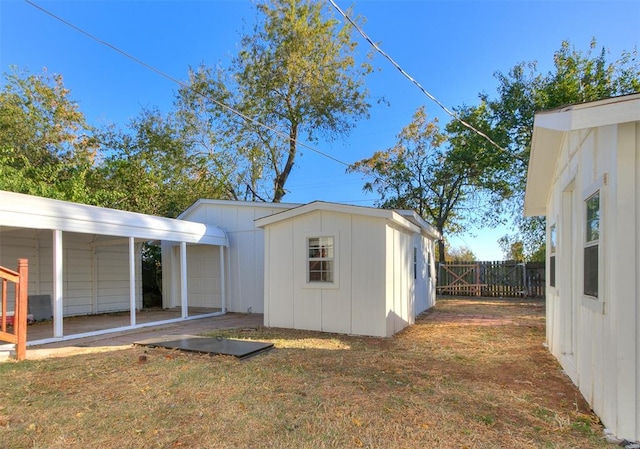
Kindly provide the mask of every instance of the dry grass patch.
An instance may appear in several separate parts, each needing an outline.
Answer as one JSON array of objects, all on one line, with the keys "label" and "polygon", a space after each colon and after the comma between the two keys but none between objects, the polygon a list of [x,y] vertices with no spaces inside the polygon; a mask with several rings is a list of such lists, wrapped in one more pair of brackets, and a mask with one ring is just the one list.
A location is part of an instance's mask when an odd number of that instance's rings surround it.
[{"label": "dry grass patch", "polygon": [[278,329],[221,331],[211,335],[274,342],[275,350],[242,362],[230,357],[211,357],[162,349],[133,348],[116,352],[0,365],[0,447],[5,448],[291,448],[534,448],[607,448],[601,437],[602,427],[544,347],[544,307],[534,302],[462,300],[441,300],[435,308],[422,316],[415,325],[390,340]]}]

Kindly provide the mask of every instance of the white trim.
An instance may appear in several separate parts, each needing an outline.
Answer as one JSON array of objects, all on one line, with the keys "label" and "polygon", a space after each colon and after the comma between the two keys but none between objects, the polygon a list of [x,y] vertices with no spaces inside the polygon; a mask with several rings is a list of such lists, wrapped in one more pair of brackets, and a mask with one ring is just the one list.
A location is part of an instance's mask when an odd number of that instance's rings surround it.
[{"label": "white trim", "polygon": [[58,337],[29,341],[27,343],[27,347],[77,339],[102,335],[138,329],[142,328],[158,326],[191,320],[216,317],[225,315],[225,312],[212,312],[214,313],[202,314],[189,317],[150,322],[133,325],[81,333]]},{"label": "white trim", "polygon": [[186,242],[180,242],[180,269],[181,285],[180,294],[181,310],[182,318],[188,318],[188,296],[187,273],[187,265]]},{"label": "white trim", "polygon": [[[340,243],[339,232],[308,232],[304,234],[305,265],[304,269],[305,277],[302,288],[311,289],[340,289],[340,266],[339,247]],[[309,281],[309,265],[308,248],[309,239],[314,238],[325,238],[329,237],[333,238],[333,281],[331,282]]]},{"label": "white trim", "polygon": [[136,322],[136,291],[135,262],[136,258],[135,245],[135,240],[132,236],[129,239],[129,285],[130,293],[129,291],[130,301],[130,322],[131,326],[135,326]]},{"label": "white trim", "polygon": [[226,313],[226,284],[225,261],[225,251],[223,246],[219,246],[220,258],[220,265],[221,287],[220,285],[221,291],[221,308],[223,313]]},{"label": "white trim", "polygon": [[356,206],[318,201],[315,201],[310,203],[291,209],[264,217],[255,220],[255,225],[260,228],[318,210],[382,218],[386,219],[412,232],[420,232],[424,229],[404,217],[399,211],[361,206]]},{"label": "white trim", "polygon": [[56,229],[61,231],[122,237],[132,237],[148,240],[181,241],[214,245],[228,245],[227,236],[220,227],[200,223],[154,216],[63,201],[4,191],[0,191],[0,226],[14,226],[20,228],[43,229]]},{"label": "white trim", "polygon": [[54,308],[53,312],[54,332],[54,337],[63,337],[63,277],[63,246],[62,231],[58,230],[53,230],[53,300]]}]

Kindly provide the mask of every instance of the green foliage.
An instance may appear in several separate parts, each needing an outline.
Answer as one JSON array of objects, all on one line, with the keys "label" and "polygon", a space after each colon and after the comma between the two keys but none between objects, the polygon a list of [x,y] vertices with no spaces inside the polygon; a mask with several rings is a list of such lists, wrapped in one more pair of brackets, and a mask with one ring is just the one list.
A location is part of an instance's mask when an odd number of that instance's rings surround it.
[{"label": "green foliage", "polygon": [[208,153],[201,153],[193,149],[193,142],[186,136],[173,116],[163,116],[158,110],[143,110],[139,116],[131,121],[126,132],[112,128],[101,132],[100,139],[104,152],[109,154],[97,170],[94,180],[95,185],[104,195],[103,202],[109,207],[168,217],[176,217],[198,198],[225,198],[224,184],[217,175]]},{"label": "green foliage", "polygon": [[[441,234],[464,231],[465,227],[479,220],[486,222],[496,221],[500,216],[496,211],[500,206],[501,189],[509,189],[507,185],[496,181],[490,173],[500,169],[503,159],[502,155],[495,156],[491,151],[475,152],[472,147],[464,144],[464,140],[474,136],[463,134],[455,135],[453,140],[447,140],[447,134],[442,132],[436,119],[429,121],[425,110],[422,106],[415,113],[411,123],[400,132],[394,147],[374,153],[372,157],[361,160],[350,166],[349,171],[362,173],[368,179],[363,190],[375,191],[380,195],[379,206],[386,208],[411,209],[433,224]],[[444,263],[445,252],[444,242],[440,241],[439,260]]]},{"label": "green foliage", "polygon": [[[228,69],[216,71],[203,67],[191,72],[191,85],[189,89],[181,89],[178,102],[180,109],[195,119],[195,126],[207,125],[206,130],[216,127],[218,143],[227,152],[236,156],[235,163],[239,180],[251,199],[271,199],[278,203],[286,193],[285,185],[298,156],[297,140],[305,138],[314,143],[320,136],[331,138],[347,135],[357,119],[368,115],[367,92],[364,88],[364,78],[371,70],[369,64],[356,64],[356,42],[351,39],[351,26],[341,26],[339,21],[327,15],[326,2],[305,0],[272,0],[256,4],[260,19],[253,29],[253,33],[243,36],[240,50]],[[251,120],[240,117],[220,105],[224,102]],[[271,130],[258,125],[256,121],[268,126]]]},{"label": "green foliage", "polygon": [[0,189],[92,204],[96,200],[87,187],[87,179],[92,169],[95,153],[95,144],[91,136],[91,129],[87,124],[76,102],[70,99],[70,91],[64,87],[62,76],[44,73],[36,75],[21,72],[14,67],[11,72],[4,75],[4,84],[0,93]]},{"label": "green foliage", "polygon": [[449,262],[473,262],[477,260],[476,256],[470,248],[466,246],[461,246],[459,247],[450,247],[448,248],[445,256],[445,260]]},{"label": "green foliage", "polygon": [[[537,218],[531,219],[522,217],[522,209],[533,127],[534,116],[536,112],[573,104],[593,101],[614,96],[640,92],[640,66],[636,49],[630,52],[623,52],[617,60],[608,60],[609,53],[604,47],[598,49],[597,41],[593,38],[587,51],[578,50],[567,41],[562,42],[560,49],[553,56],[553,69],[546,74],[539,72],[536,62],[520,62],[506,73],[499,72],[495,75],[499,83],[496,98],[491,98],[486,94],[480,94],[481,104],[471,110],[483,118],[484,126],[488,126],[489,133],[512,157],[504,159],[510,163],[492,174],[511,187],[511,192],[505,189],[501,191],[505,200],[509,200],[520,234],[518,238],[524,241],[526,255],[531,258],[545,241],[544,221]],[[473,147],[469,151],[485,152],[489,145],[486,141],[469,139],[464,143]]]}]

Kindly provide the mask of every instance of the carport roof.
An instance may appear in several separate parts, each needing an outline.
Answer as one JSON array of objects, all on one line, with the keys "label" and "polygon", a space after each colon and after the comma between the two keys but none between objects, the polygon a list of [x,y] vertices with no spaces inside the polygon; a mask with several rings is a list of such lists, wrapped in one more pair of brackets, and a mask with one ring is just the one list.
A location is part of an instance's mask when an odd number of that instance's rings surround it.
[{"label": "carport roof", "polygon": [[156,240],[228,246],[228,241],[225,233],[220,227],[188,221],[148,215],[51,199],[4,191],[0,191],[0,226],[19,228],[46,229],[80,233],[128,237],[146,240]]}]

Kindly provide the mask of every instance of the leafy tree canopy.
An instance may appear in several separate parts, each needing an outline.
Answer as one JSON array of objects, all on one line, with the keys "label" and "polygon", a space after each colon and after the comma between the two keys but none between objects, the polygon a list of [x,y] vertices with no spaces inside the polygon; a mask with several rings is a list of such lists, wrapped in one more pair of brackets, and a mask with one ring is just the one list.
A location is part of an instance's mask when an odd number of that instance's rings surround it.
[{"label": "leafy tree canopy", "polygon": [[[503,146],[512,155],[510,166],[503,171],[501,179],[512,186],[512,192],[505,191],[505,199],[509,199],[519,232],[518,239],[523,241],[526,253],[531,255],[539,250],[544,241],[545,222],[542,218],[525,219],[522,215],[522,209],[533,127],[534,115],[539,111],[621,95],[640,92],[640,65],[636,49],[621,54],[618,58],[612,61],[606,48],[599,48],[594,38],[586,51],[578,50],[567,41],[562,42],[560,48],[553,56],[553,68],[546,74],[539,72],[537,62],[520,62],[506,73],[499,72],[495,74],[498,81],[497,97],[491,98],[486,92],[480,95],[481,105],[474,108],[475,114],[482,117],[482,121],[489,129],[489,134]],[[485,151],[489,144],[480,140],[464,142],[473,146],[473,151]]]},{"label": "leafy tree canopy", "polygon": [[[352,27],[330,17],[325,1],[297,0],[271,0],[257,4],[259,19],[252,32],[242,37],[240,50],[227,69],[214,70],[203,66],[191,72],[191,83],[189,89],[181,89],[177,104],[182,112],[206,138],[201,141],[211,151],[216,146],[235,156],[236,169],[249,199],[280,201],[286,193],[285,185],[299,155],[298,140],[316,141],[322,136],[330,139],[346,135],[358,119],[367,116],[369,107],[364,81],[372,67],[367,63],[357,63],[356,43],[351,36]],[[237,114],[222,106],[222,102],[230,106]],[[214,140],[211,134],[212,127],[217,131]]]},{"label": "leafy tree canopy", "polygon": [[70,98],[70,91],[64,87],[62,76],[49,74],[45,71],[40,74],[30,74],[13,67],[11,72],[4,75],[4,83],[0,92],[0,189],[93,204],[94,199],[87,187],[87,178],[91,170],[95,155],[95,143],[91,136],[92,131],[75,101]]}]

